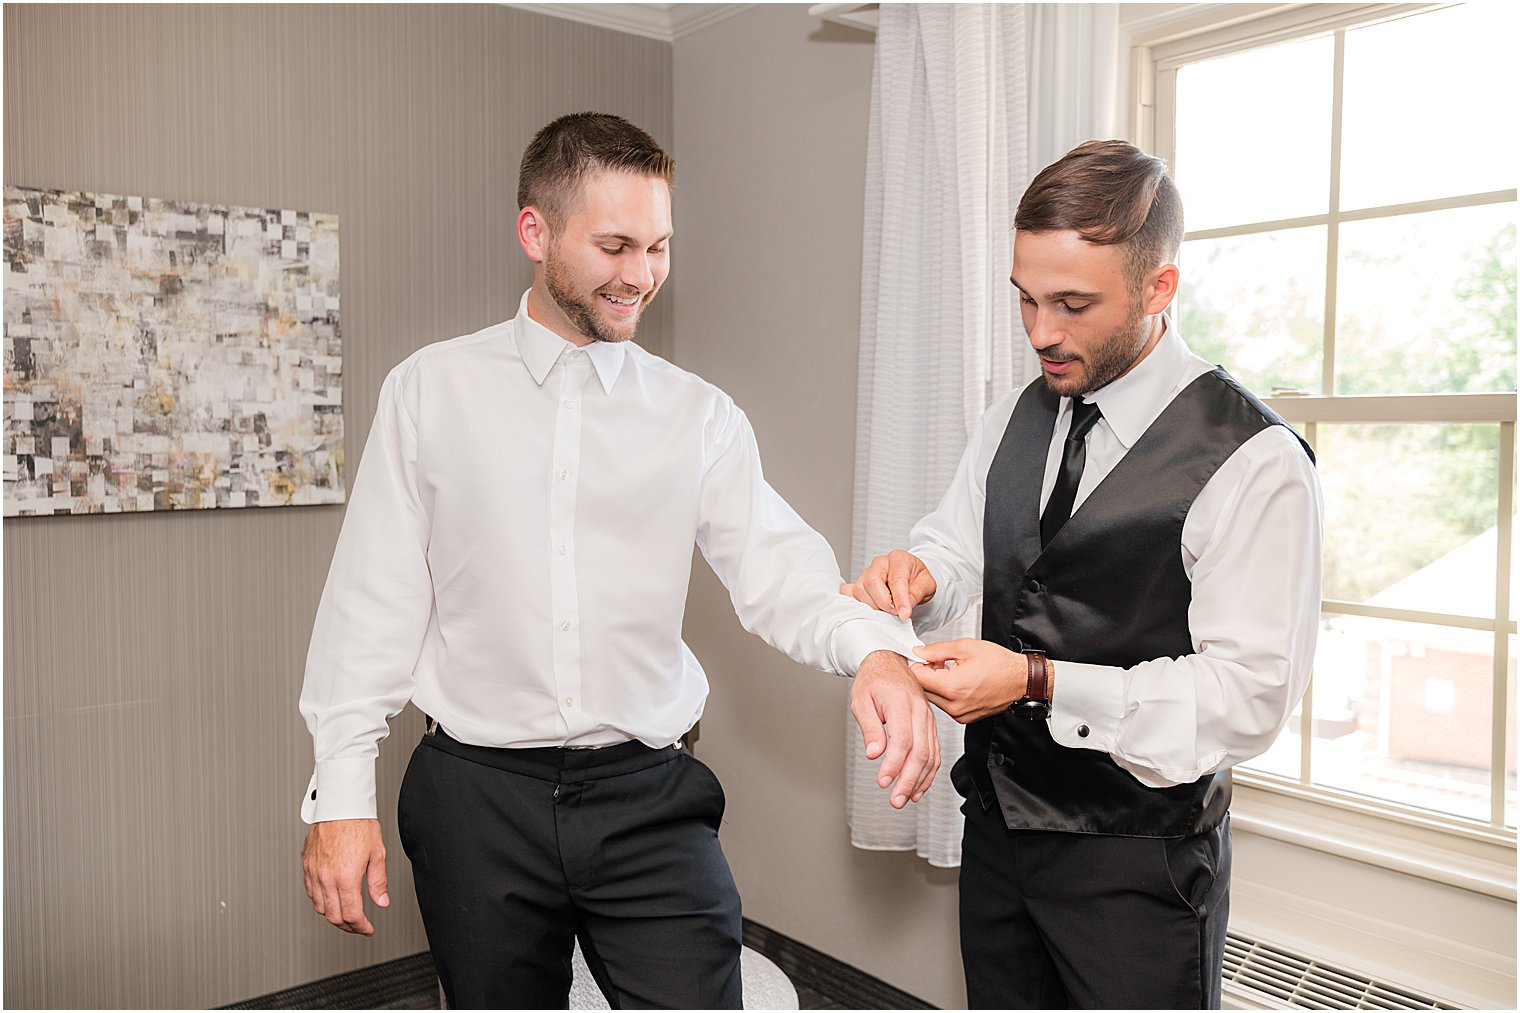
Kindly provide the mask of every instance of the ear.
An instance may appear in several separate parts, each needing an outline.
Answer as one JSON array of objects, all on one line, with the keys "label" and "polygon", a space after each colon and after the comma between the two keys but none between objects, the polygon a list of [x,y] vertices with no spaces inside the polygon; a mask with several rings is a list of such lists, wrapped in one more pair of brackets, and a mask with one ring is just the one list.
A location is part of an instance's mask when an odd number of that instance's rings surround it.
[{"label": "ear", "polygon": [[530,205],[521,210],[517,219],[517,233],[519,241],[526,255],[537,264],[544,260],[544,250],[550,240],[550,232],[543,214],[535,207]]},{"label": "ear", "polygon": [[1142,289],[1144,312],[1148,316],[1163,313],[1176,297],[1179,280],[1179,270],[1175,264],[1165,264],[1153,271]]}]

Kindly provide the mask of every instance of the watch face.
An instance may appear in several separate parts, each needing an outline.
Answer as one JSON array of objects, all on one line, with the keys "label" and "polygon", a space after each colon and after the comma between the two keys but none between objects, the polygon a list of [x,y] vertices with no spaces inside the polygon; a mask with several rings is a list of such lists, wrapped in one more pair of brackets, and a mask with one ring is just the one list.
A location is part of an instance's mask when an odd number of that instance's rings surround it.
[{"label": "watch face", "polygon": [[1010,712],[1019,717],[1031,720],[1044,720],[1049,718],[1049,706],[1045,701],[1028,699],[1027,698],[1016,702],[1009,707]]}]

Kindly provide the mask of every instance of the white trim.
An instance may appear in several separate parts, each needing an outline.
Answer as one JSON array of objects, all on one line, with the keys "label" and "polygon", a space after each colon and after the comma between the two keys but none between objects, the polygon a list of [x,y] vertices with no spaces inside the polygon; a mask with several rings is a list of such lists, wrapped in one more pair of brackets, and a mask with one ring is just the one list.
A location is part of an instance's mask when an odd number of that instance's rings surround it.
[{"label": "white trim", "polygon": [[827,22],[857,29],[873,34],[877,31],[879,4],[875,3],[862,4],[854,3],[818,3],[810,6],[808,13],[812,16]]},{"label": "white trim", "polygon": [[[1320,786],[1309,786],[1283,776],[1237,767],[1234,771],[1236,798],[1247,800],[1252,805],[1277,805],[1285,816],[1300,810],[1328,819],[1344,820],[1340,830],[1350,840],[1365,840],[1369,834],[1435,835],[1421,841],[1420,847],[1453,839],[1468,843],[1450,845],[1453,849],[1476,848],[1481,854],[1485,848],[1498,847],[1509,856],[1502,860],[1513,877],[1517,843],[1514,831],[1412,807],[1396,802],[1359,795]],[[1345,817],[1326,815],[1333,813],[1351,814]]]},{"label": "white trim", "polygon": [[1313,394],[1275,396],[1262,399],[1265,404],[1289,422],[1352,423],[1511,423],[1516,420],[1516,393],[1474,393],[1469,394],[1353,395],[1335,395]]},{"label": "white trim", "polygon": [[658,5],[622,3],[616,4],[590,4],[558,3],[544,4],[510,3],[505,6],[646,38],[667,42],[673,40],[668,13],[658,9]]},{"label": "white trim", "polygon": [[669,3],[672,40],[679,40],[720,22],[759,6],[759,3],[721,4]]},{"label": "white trim", "polygon": [[509,3],[505,6],[669,43],[753,8],[758,4],[675,3],[553,3],[547,4]]},{"label": "white trim", "polygon": [[1217,20],[1212,24],[1202,24],[1187,36],[1151,46],[1157,69],[1173,69],[1183,64],[1304,38],[1395,19],[1450,5],[1438,3],[1394,4],[1387,3],[1361,4],[1310,3],[1278,6],[1276,11],[1254,17]]},{"label": "white trim", "polygon": [[1338,274],[1340,259],[1340,200],[1345,58],[1345,38],[1343,32],[1337,31],[1334,36],[1332,79],[1332,110],[1328,200],[1329,220],[1327,224],[1325,255],[1326,259],[1324,299],[1322,321],[1322,351],[1321,393],[1328,396],[1335,393],[1334,383],[1338,345],[1337,340],[1339,287]]},{"label": "white trim", "polygon": [[1250,22],[1283,11],[1303,6],[1297,4],[1170,3],[1122,4],[1121,27],[1128,35],[1131,45],[1138,47],[1152,47],[1231,25]]},{"label": "white trim", "polygon": [[[1515,622],[1509,621],[1506,630],[1496,621],[1491,712],[1492,719],[1490,764],[1492,823],[1497,826],[1503,824],[1506,813],[1508,722],[1513,716],[1513,702],[1508,699],[1509,634],[1515,633]],[[1510,593],[1512,559],[1516,444],[1515,422],[1500,425],[1498,525],[1496,535],[1496,568],[1495,615],[1501,621],[1512,615]]]},{"label": "white trim", "polygon": [[[1509,634],[1517,632],[1514,620],[1497,620],[1491,617],[1478,617],[1403,609],[1326,599],[1321,601],[1321,611],[1325,613],[1452,627],[1490,633]],[[1497,705],[1499,718],[1503,719],[1503,703]],[[1503,685],[1505,680],[1500,679],[1498,684]],[[1503,757],[1500,761],[1501,770]]]},{"label": "white trim", "polygon": [[1463,838],[1465,847],[1450,847],[1450,828],[1393,821],[1386,817],[1344,809],[1326,812],[1319,791],[1313,800],[1297,799],[1258,789],[1245,794],[1252,785],[1240,784],[1245,801],[1237,800],[1231,810],[1234,829],[1511,902],[1517,900],[1515,842],[1487,832],[1480,838]]},{"label": "white trim", "polygon": [[1353,222],[1511,202],[1516,200],[1517,190],[1509,189],[1365,208],[1337,211],[1288,219],[1252,222],[1240,225],[1192,231],[1184,234],[1184,242],[1249,235],[1322,225],[1333,222]]}]

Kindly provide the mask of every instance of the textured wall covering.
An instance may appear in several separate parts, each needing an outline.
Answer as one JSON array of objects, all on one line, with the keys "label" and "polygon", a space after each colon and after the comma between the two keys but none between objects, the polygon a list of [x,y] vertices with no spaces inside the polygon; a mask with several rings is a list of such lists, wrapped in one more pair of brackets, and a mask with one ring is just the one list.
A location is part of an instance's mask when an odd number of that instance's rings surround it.
[{"label": "textured wall covering", "polygon": [[[201,1007],[231,1002],[425,948],[404,858],[391,830],[395,792],[418,726],[414,713],[397,722],[380,760],[381,807],[389,835],[393,902],[372,941],[340,934],[311,912],[300,883],[298,797],[310,773],[310,743],[295,706],[312,616],[343,513],[340,506],[295,509],[4,521],[4,1004],[14,1007]],[[5,6],[5,183],[255,206],[323,209],[341,215],[346,450],[351,482],[384,372],[422,344],[473,330],[511,314],[531,274],[513,236],[517,159],[534,130],[555,115],[588,107],[623,114],[671,142],[671,46],[510,9],[476,6]],[[662,354],[668,345],[669,295],[647,317],[643,342]]]},{"label": "textured wall covering", "polygon": [[[673,274],[681,284],[675,360],[725,389],[752,418],[770,483],[832,544],[843,565],[850,551],[867,139],[873,64],[873,36],[817,21],[802,6],[777,4],[752,9],[674,42],[675,130],[683,180],[675,208],[680,251]],[[704,564],[698,566],[688,601],[686,637],[713,683],[696,751],[721,777],[730,801],[721,836],[749,917],[941,1007],[964,1006],[956,926],[956,872],[930,867],[910,854],[852,849],[843,809],[845,751],[861,748],[858,732],[845,733],[848,683],[797,665],[739,627],[726,593]],[[900,427],[914,427],[932,404],[904,404]],[[953,794],[948,769],[943,769],[931,791]],[[883,791],[864,804],[888,805]]]}]

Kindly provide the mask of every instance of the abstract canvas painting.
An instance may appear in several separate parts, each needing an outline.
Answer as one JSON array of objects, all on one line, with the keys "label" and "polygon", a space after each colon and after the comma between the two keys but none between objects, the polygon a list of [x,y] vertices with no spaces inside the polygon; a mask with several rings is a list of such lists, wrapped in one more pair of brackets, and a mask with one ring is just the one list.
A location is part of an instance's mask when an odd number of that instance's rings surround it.
[{"label": "abstract canvas painting", "polygon": [[334,214],[178,202],[149,198],[5,186],[4,201],[4,516],[25,516],[339,503],[344,500],[338,220]]}]

